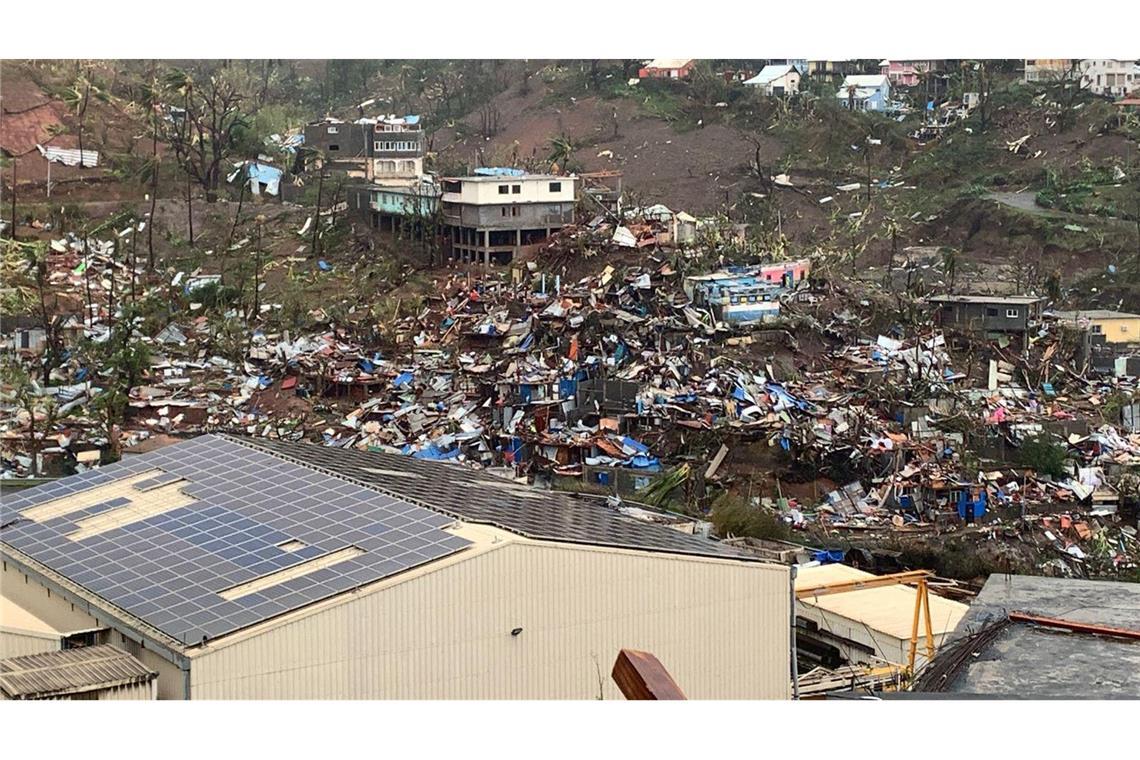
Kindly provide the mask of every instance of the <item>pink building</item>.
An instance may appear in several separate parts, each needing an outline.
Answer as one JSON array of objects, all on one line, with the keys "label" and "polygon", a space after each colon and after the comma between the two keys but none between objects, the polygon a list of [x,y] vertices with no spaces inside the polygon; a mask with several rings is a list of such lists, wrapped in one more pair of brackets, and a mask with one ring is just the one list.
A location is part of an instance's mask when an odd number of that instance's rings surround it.
[{"label": "pink building", "polygon": [[910,60],[906,61],[892,60],[884,60],[880,62],[880,74],[886,75],[893,86],[911,87],[921,84],[923,73],[938,70],[940,62],[931,60]]}]

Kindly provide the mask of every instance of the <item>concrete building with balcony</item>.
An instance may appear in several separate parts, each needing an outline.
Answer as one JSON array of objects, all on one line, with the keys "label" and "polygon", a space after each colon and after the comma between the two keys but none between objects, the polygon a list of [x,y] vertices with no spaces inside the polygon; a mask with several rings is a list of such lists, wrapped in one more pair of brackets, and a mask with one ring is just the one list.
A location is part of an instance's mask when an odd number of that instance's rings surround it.
[{"label": "concrete building with balcony", "polygon": [[446,249],[449,257],[458,261],[483,265],[507,264],[517,255],[537,245],[563,226],[573,221],[578,178],[573,175],[526,174],[520,170],[500,169],[477,169],[473,176],[442,179],[441,207]]}]

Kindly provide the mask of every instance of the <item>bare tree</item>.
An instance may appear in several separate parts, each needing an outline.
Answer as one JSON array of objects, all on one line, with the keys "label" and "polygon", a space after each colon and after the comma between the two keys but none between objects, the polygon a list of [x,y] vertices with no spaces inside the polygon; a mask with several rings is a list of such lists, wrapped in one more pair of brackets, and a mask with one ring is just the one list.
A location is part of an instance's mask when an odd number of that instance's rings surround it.
[{"label": "bare tree", "polygon": [[175,119],[169,132],[168,139],[185,171],[200,185],[205,193],[207,204],[217,200],[224,162],[235,152],[239,130],[248,125],[239,108],[243,98],[237,87],[230,81],[224,71],[196,77],[183,71],[173,71],[166,79],[167,88],[181,97],[184,111],[181,119]]}]

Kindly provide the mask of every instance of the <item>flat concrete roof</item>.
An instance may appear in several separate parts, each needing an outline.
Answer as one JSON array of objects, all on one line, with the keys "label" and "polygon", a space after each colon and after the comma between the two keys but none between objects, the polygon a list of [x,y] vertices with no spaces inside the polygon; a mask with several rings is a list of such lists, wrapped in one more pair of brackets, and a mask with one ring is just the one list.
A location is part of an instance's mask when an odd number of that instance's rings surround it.
[{"label": "flat concrete roof", "polygon": [[1009,304],[1032,304],[1045,300],[1041,297],[1024,295],[1020,296],[982,295],[939,295],[928,297],[926,301],[948,303]]},{"label": "flat concrete roof", "polygon": [[1140,314],[1127,313],[1104,309],[1091,309],[1089,310],[1063,311],[1055,311],[1051,314],[1057,318],[1063,320],[1071,320],[1075,321],[1082,318],[1096,320],[1127,319],[1140,319]]},{"label": "flat concrete roof", "polygon": [[[983,695],[992,698],[1058,699],[1103,698],[1140,698],[1140,642],[1040,627],[1022,622],[1009,625],[982,651],[968,661],[947,689],[950,694]],[[1015,611],[1080,622],[1140,630],[1140,584],[1002,574],[992,575],[951,638],[965,637]]]}]

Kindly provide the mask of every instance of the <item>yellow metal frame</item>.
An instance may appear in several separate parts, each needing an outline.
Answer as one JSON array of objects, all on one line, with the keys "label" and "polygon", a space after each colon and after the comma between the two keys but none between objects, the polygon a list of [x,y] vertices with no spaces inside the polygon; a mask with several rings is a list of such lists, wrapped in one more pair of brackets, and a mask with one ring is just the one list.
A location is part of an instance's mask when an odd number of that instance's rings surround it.
[{"label": "yellow metal frame", "polygon": [[909,676],[914,673],[919,637],[919,629],[920,615],[924,621],[927,660],[934,659],[935,648],[927,579],[933,574],[929,571],[919,570],[871,577],[863,579],[830,583],[808,588],[798,589],[795,593],[797,600],[893,585],[915,584],[917,593],[909,648],[907,672]]}]

